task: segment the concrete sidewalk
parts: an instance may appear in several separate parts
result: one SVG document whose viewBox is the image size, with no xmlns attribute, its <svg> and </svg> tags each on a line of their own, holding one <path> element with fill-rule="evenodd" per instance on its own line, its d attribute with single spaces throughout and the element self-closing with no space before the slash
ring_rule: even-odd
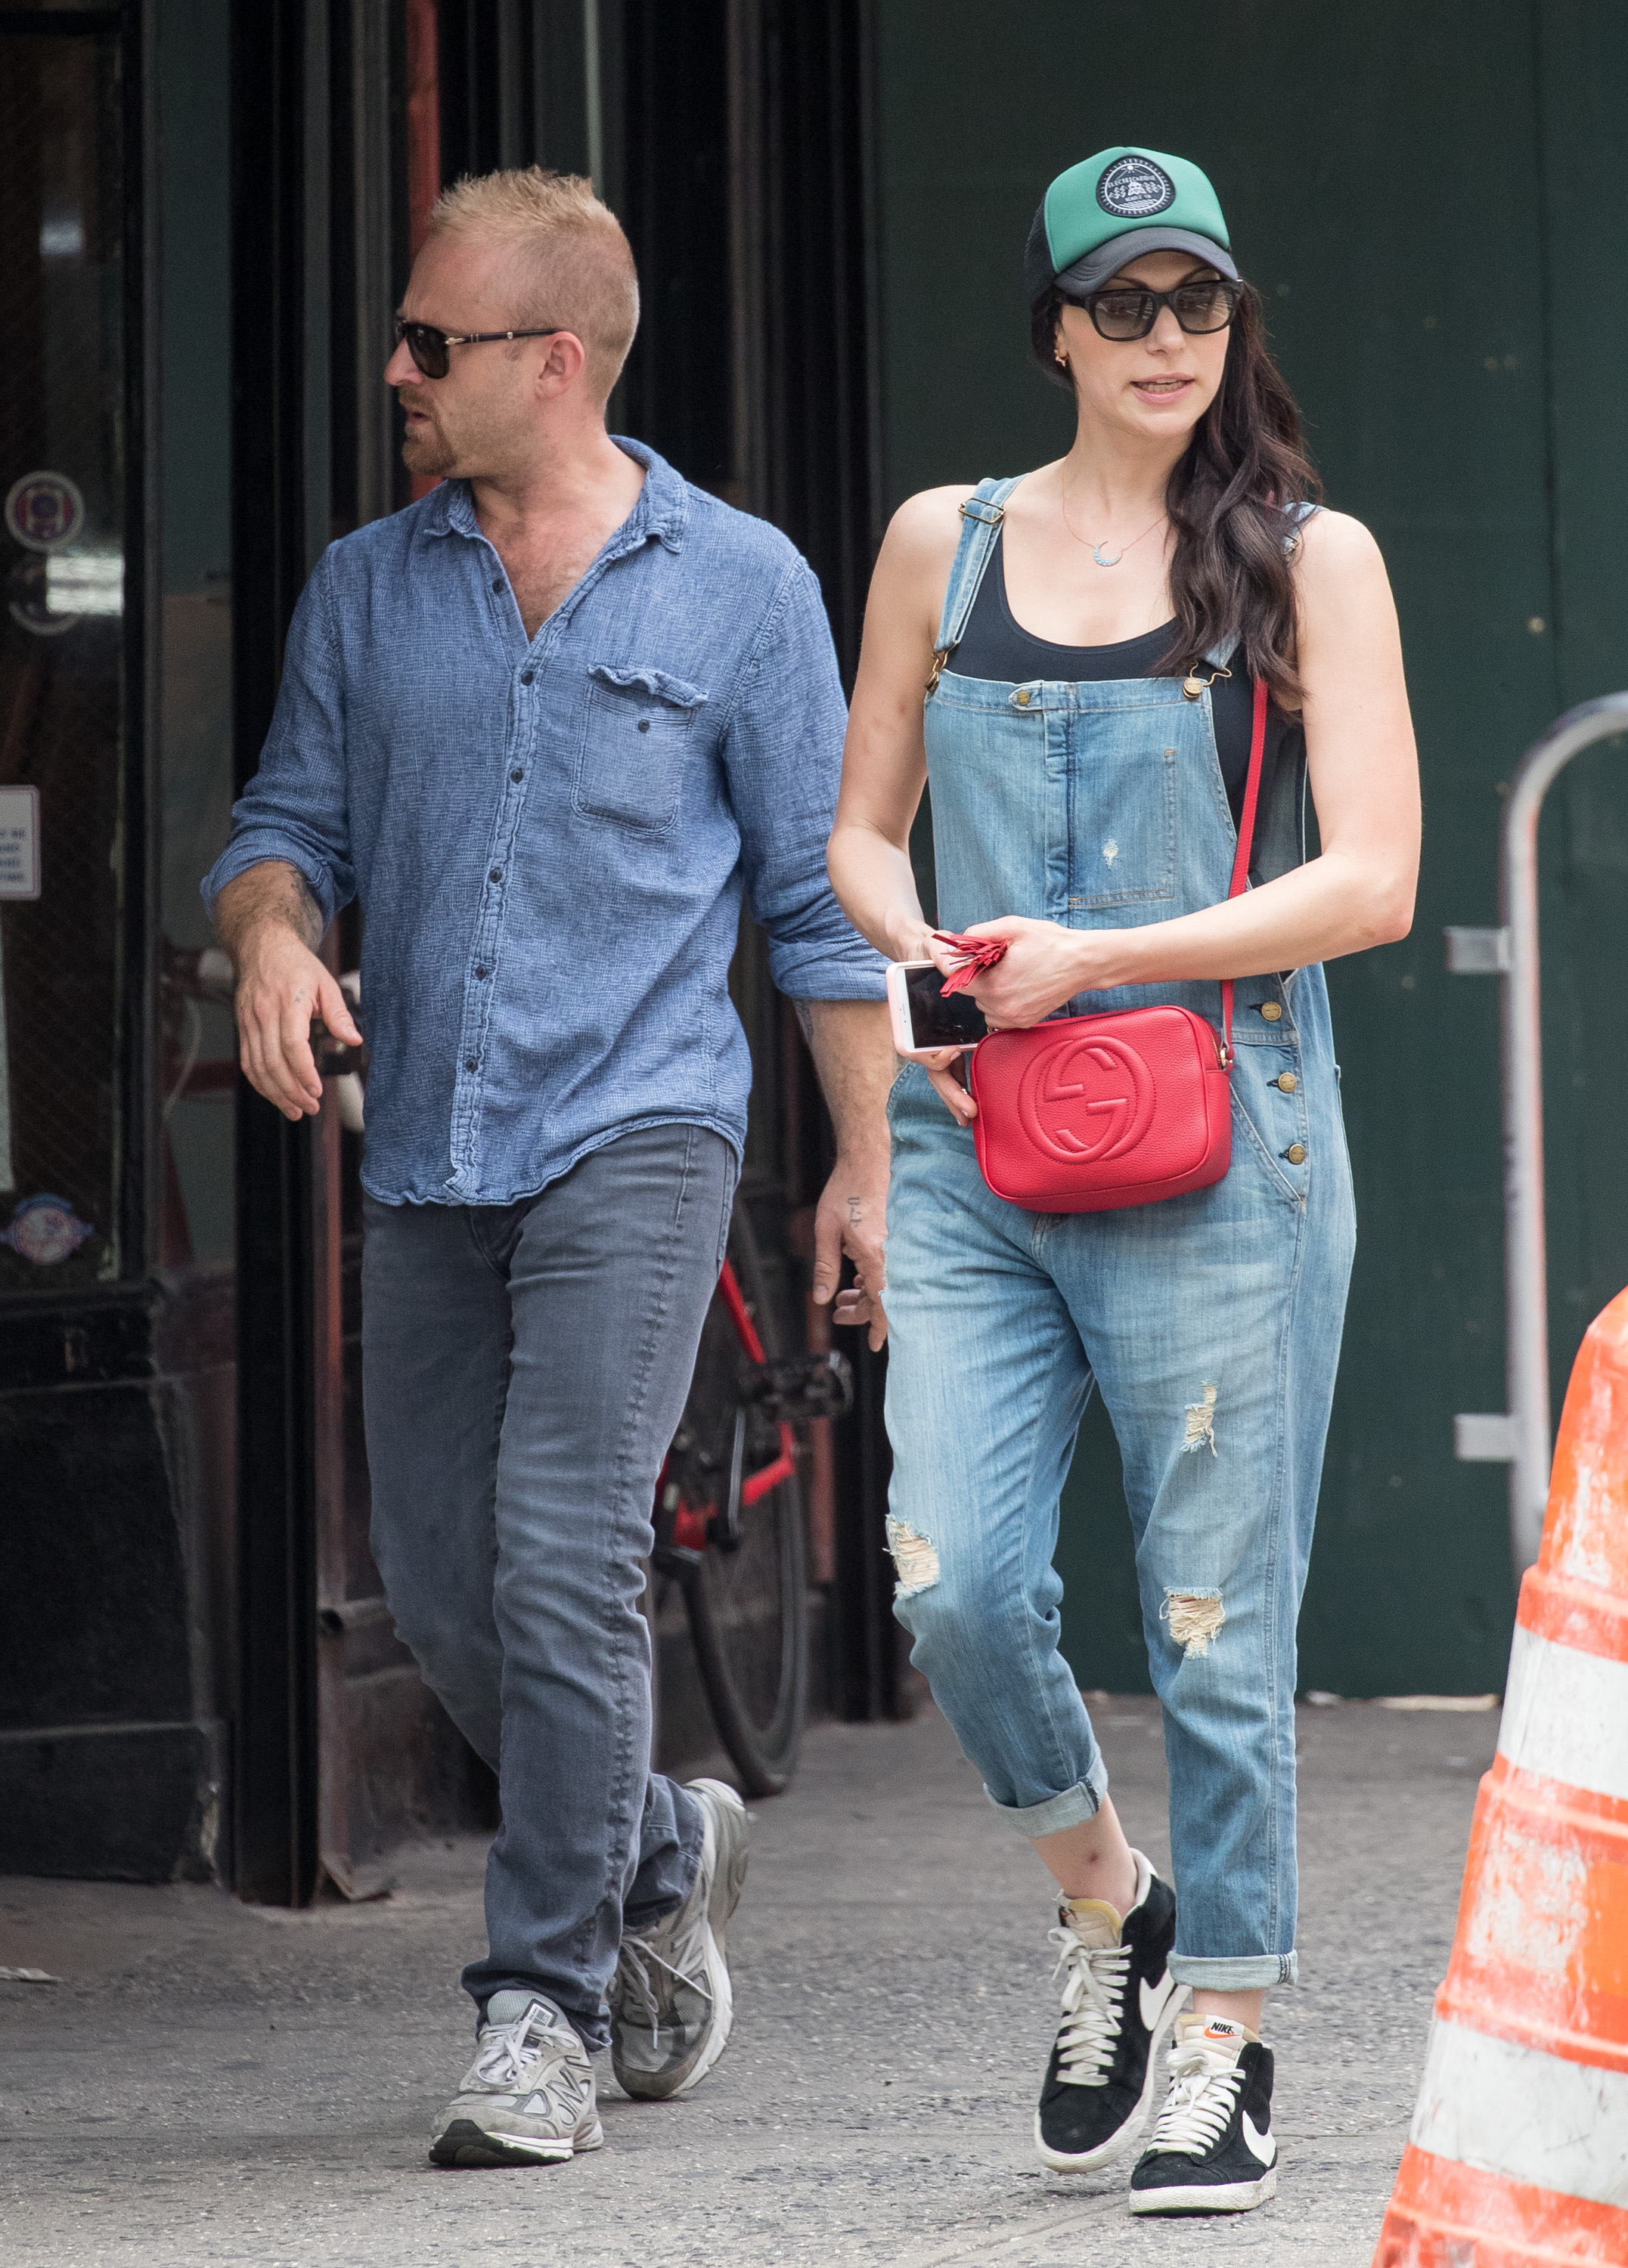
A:
<svg viewBox="0 0 1628 2268">
<path fill-rule="evenodd" d="M 1028 1848 L 995 1817 L 936 1712 L 904 1727 L 818 1729 L 791 1794 L 756 1808 L 751 1874 L 732 1943 L 739 2015 L 729 2054 L 696 2095 L 668 2106 L 629 2103 L 600 2065 L 606 2149 L 563 2169 L 454 2174 L 427 2164 L 428 2124 L 468 2064 L 471 2032 L 456 1970 L 483 1942 L 478 1840 L 407 1853 L 387 1900 L 297 1915 L 247 1908 L 211 1889 L 0 1881 L 0 1962 L 58 1972 L 60 1985 L 0 1983 L 0 2255 L 8 2268 L 473 2268 L 522 2261 L 530 2268 L 753 2268 L 870 2263 L 892 2268 L 1128 2268 L 1161 2260 L 1366 2268 L 1411 2110 L 1433 1986 L 1446 1967 L 1477 1778 L 1492 1756 L 1496 1715 L 1408 1715 L 1357 1704 L 1302 1712 L 1302 1985 L 1269 2006 L 1283 2167 L 1277 2203 L 1236 2220 L 1133 2223 L 1123 2207 L 1129 2165 L 1078 2181 L 1047 2174 L 1030 2157 L 1031 2113 L 1057 2009 L 1049 1979 L 1047 1881 Z M 1163 1756 L 1156 1704 L 1105 1701 L 1095 1712 L 1127 1828 L 1165 1866 Z"/>
</svg>

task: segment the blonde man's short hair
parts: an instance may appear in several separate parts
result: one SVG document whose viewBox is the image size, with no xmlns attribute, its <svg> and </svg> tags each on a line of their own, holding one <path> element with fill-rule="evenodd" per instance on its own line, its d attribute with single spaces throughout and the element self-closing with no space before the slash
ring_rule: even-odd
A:
<svg viewBox="0 0 1628 2268">
<path fill-rule="evenodd" d="M 431 233 L 466 237 L 510 247 L 514 260 L 516 325 L 555 324 L 576 333 L 586 349 L 587 380 L 601 401 L 609 396 L 630 348 L 640 313 L 637 270 L 627 239 L 615 216 L 598 199 L 589 180 L 534 166 L 463 178 L 440 194 L 428 217 Z"/>
</svg>

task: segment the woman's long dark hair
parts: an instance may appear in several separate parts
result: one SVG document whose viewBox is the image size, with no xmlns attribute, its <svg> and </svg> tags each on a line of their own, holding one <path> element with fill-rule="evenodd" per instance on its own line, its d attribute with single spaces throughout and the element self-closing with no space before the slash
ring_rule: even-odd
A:
<svg viewBox="0 0 1628 2268">
<path fill-rule="evenodd" d="M 1176 538 L 1169 577 L 1178 634 L 1158 674 L 1186 674 L 1212 648 L 1241 640 L 1249 674 L 1263 679 L 1279 707 L 1299 706 L 1295 600 L 1288 540 L 1297 527 L 1292 504 L 1320 499 L 1321 484 L 1303 451 L 1300 413 L 1267 346 L 1259 293 L 1246 284 L 1234 316 L 1221 384 L 1169 478 L 1166 503 Z M 1048 376 L 1073 390 L 1072 380 L 1055 360 L 1064 296 L 1054 288 L 1034 310 L 1030 335 L 1036 359 Z"/>
</svg>

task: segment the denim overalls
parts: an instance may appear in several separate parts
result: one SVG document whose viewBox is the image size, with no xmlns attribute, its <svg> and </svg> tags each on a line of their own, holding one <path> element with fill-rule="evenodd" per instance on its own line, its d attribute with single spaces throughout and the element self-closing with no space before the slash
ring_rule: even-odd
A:
<svg viewBox="0 0 1628 2268">
<path fill-rule="evenodd" d="M 1109 1780 L 1073 1671 L 1058 1651 L 1060 1581 L 1052 1567 L 1061 1491 L 1090 1391 L 1101 1388 L 1123 1454 L 1152 1679 L 1164 1707 L 1179 1927 L 1171 1971 L 1186 1984 L 1247 1991 L 1295 1977 L 1295 1643 L 1353 1248 L 1353 1205 L 1323 974 L 1315 966 L 1236 983 L 1232 1167 L 1218 1185 L 1123 1211 L 1034 1215 L 993 1196 L 978 1173 L 971 1131 L 958 1129 L 918 1065 L 907 1065 L 894 1085 L 887 1303 L 891 1331 L 886 1411 L 895 1462 L 888 1533 L 899 1573 L 895 1613 L 916 1639 L 912 1654 L 998 1808 L 1028 1837 L 1066 1829 L 1095 1813 Z M 1133 926 L 1171 919 L 1225 898 L 1236 843 L 1205 691 L 1189 701 L 1178 678 L 1013 685 L 946 674 L 927 696 L 924 724 L 941 924 L 954 931 L 1007 913 L 1083 928 Z M 953 646 L 966 622 L 1012 481 L 983 482 L 968 506 L 936 643 Z M 1219 1024 L 1219 984 L 1187 981 L 1079 996 L 1073 1013 L 1176 1001 Z"/>
</svg>

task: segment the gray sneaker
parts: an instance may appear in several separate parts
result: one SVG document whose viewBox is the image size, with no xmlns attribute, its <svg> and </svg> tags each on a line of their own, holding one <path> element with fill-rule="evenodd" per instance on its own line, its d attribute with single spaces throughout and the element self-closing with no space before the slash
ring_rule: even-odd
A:
<svg viewBox="0 0 1628 2268">
<path fill-rule="evenodd" d="M 431 2141 L 430 2154 L 435 2164 L 462 2168 L 516 2166 L 560 2162 L 602 2146 L 603 2135 L 596 2108 L 593 2077 L 582 2043 L 556 2007 L 541 1997 L 508 1990 L 493 1996 L 478 2035 L 477 2055 Z"/>
<path fill-rule="evenodd" d="M 689 1784 L 705 1819 L 702 1856 L 691 1892 L 682 1905 L 645 1931 L 625 1936 L 610 1991 L 613 2070 L 629 2095 L 652 2100 L 672 2098 L 692 2088 L 715 2064 L 726 2043 L 733 2020 L 733 1992 L 725 1952 L 725 1928 L 739 1901 L 748 1865 L 748 1822 L 742 1802 L 732 1787 L 706 1778 Z"/>
</svg>

